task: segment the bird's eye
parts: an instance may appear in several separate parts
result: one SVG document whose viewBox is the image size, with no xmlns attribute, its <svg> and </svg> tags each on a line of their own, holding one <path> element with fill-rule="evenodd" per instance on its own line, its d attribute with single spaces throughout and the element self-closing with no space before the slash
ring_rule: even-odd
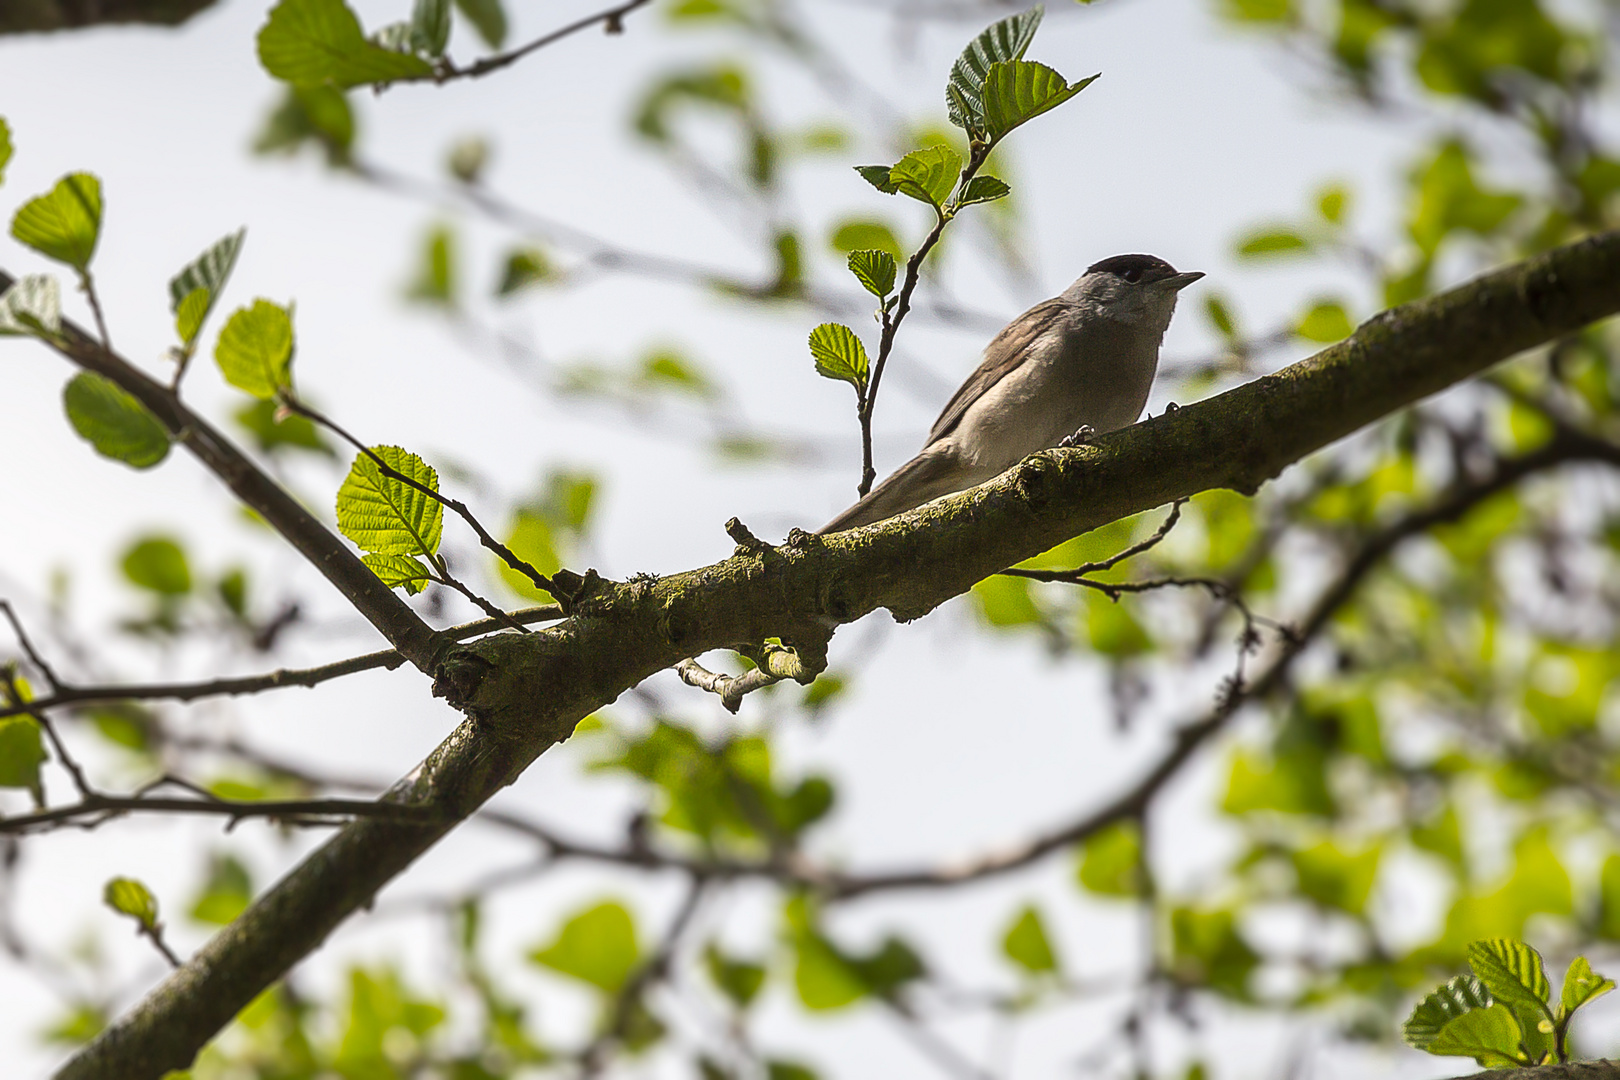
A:
<svg viewBox="0 0 1620 1080">
<path fill-rule="evenodd" d="M 1122 276 L 1126 283 L 1135 284 L 1141 280 L 1142 272 L 1139 268 L 1132 268 L 1125 271 Z"/>
</svg>

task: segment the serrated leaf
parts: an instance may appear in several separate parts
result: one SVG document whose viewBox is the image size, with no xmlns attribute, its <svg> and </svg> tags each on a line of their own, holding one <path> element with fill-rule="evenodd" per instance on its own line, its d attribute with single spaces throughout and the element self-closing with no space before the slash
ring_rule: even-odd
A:
<svg viewBox="0 0 1620 1080">
<path fill-rule="evenodd" d="M 1615 989 L 1615 981 L 1593 971 L 1585 956 L 1577 956 L 1570 964 L 1565 976 L 1562 988 L 1558 1019 L 1563 1020 L 1584 1004 Z"/>
<path fill-rule="evenodd" d="M 470 21 L 487 46 L 498 50 L 504 42 L 508 29 L 508 22 L 501 0 L 455 0 L 457 9 Z"/>
<path fill-rule="evenodd" d="M 336 505 L 337 524 L 341 532 L 365 552 L 395 555 L 430 555 L 436 552 L 441 538 L 443 503 L 403 481 L 385 475 L 369 454 L 358 454 L 338 493 Z M 392 470 L 438 492 L 437 472 L 415 455 L 396 446 L 378 446 L 371 449 Z"/>
<path fill-rule="evenodd" d="M 868 356 L 860 339 L 849 327 L 835 323 L 826 323 L 818 326 L 809 334 L 808 345 L 814 359 L 817 373 L 827 378 L 848 382 L 863 394 L 869 371 Z"/>
<path fill-rule="evenodd" d="M 428 567 L 415 557 L 403 555 L 372 553 L 362 555 L 362 562 L 369 568 L 390 588 L 403 588 L 409 596 L 418 594 L 433 580 Z"/>
<path fill-rule="evenodd" d="M 891 177 L 891 170 L 889 166 L 875 165 L 854 166 L 855 171 L 859 174 L 870 184 L 885 194 L 893 194 L 898 191 L 898 187 Z"/>
<path fill-rule="evenodd" d="M 1010 194 L 1010 187 L 1000 179 L 989 175 L 981 175 L 971 178 L 959 201 L 958 206 L 964 206 L 998 200 Z"/>
<path fill-rule="evenodd" d="M 897 274 L 897 264 L 895 258 L 886 251 L 866 249 L 851 252 L 848 257 L 849 269 L 866 290 L 881 299 L 889 295 L 893 290 Z"/>
<path fill-rule="evenodd" d="M 0 719 L 0 787 L 26 789 L 36 793 L 36 803 L 40 792 L 40 766 L 46 759 L 40 726 L 32 717 L 24 715 Z"/>
<path fill-rule="evenodd" d="M 74 173 L 60 179 L 51 191 L 27 202 L 15 213 L 10 232 L 17 240 L 50 258 L 74 267 L 82 273 L 88 268 L 96 247 L 102 215 L 101 185 L 98 178 L 89 173 Z"/>
<path fill-rule="evenodd" d="M 138 469 L 154 466 L 166 457 L 170 447 L 169 433 L 153 414 L 135 398 L 107 378 L 93 372 L 82 372 L 69 381 L 63 391 L 63 403 L 68 418 L 77 433 L 92 444 L 97 452 Z"/>
<path fill-rule="evenodd" d="M 1495 1001 L 1510 1004 L 1521 1003 L 1543 1012 L 1550 997 L 1550 987 L 1540 954 L 1525 943 L 1507 937 L 1474 941 L 1468 945 L 1466 952 L 1469 965 L 1474 974 L 1489 990 Z"/>
<path fill-rule="evenodd" d="M 1038 912 L 1032 905 L 1023 910 L 1003 937 L 1002 949 L 1005 956 L 1031 975 L 1054 974 L 1058 969 L 1058 961 Z"/>
<path fill-rule="evenodd" d="M 5 169 L 13 154 L 13 145 L 10 128 L 4 117 L 0 117 L 0 183 L 3 183 Z"/>
<path fill-rule="evenodd" d="M 1021 59 L 1032 41 L 1044 13 L 1042 5 L 998 21 L 979 34 L 965 49 L 952 66 L 946 89 L 947 108 L 950 121 L 973 135 L 983 132 L 982 86 L 989 68 L 995 63 Z"/>
<path fill-rule="evenodd" d="M 215 350 L 215 359 L 227 382 L 255 397 L 268 400 L 291 388 L 291 368 L 294 346 L 291 310 L 261 298 L 255 300 L 251 308 L 241 308 L 234 312 L 221 332 Z"/>
<path fill-rule="evenodd" d="M 411 23 L 411 45 L 417 51 L 436 57 L 444 53 L 450 33 L 450 0 L 415 0 Z"/>
<path fill-rule="evenodd" d="M 239 255 L 245 232 L 244 228 L 219 240 L 180 271 L 169 283 L 171 310 L 175 313 L 177 331 L 183 343 L 189 346 L 195 339 L 217 299 L 221 296 Z"/>
<path fill-rule="evenodd" d="M 962 167 L 961 157 L 948 146 L 936 145 L 908 153 L 888 171 L 888 180 L 899 192 L 938 208 L 942 206 L 956 184 Z"/>
<path fill-rule="evenodd" d="M 1070 84 L 1054 69 L 1032 61 L 1014 60 L 991 65 L 985 76 L 982 105 L 986 133 L 992 141 L 998 140 L 1014 129 L 1069 100 L 1101 76 L 1095 75 Z"/>
<path fill-rule="evenodd" d="M 38 335 L 57 336 L 60 332 L 60 293 L 57 281 L 48 275 L 30 275 L 16 280 L 4 294 L 0 294 L 0 336 Z"/>
<path fill-rule="evenodd" d="M 1403 1026 L 1402 1033 L 1404 1040 L 1416 1049 L 1427 1050 L 1439 1031 L 1451 1020 L 1471 1010 L 1486 1008 L 1494 1002 L 1488 990 L 1475 976 L 1458 975 L 1431 993 L 1419 1002 Z"/>
<path fill-rule="evenodd" d="M 1512 1011 L 1505 1005 L 1498 1003 L 1485 1008 L 1472 1010 L 1449 1021 L 1426 1047 L 1427 1052 L 1440 1056 L 1469 1056 L 1485 1067 L 1502 1067 L 1523 1064 L 1520 1048 L 1522 1030 Z"/>
<path fill-rule="evenodd" d="M 105 904 L 114 911 L 134 919 L 149 931 L 157 925 L 158 907 L 156 899 L 147 887 L 139 881 L 131 878 L 118 877 L 109 880 L 104 887 L 103 898 Z"/>
<path fill-rule="evenodd" d="M 330 85 L 340 88 L 432 75 L 432 66 L 420 57 L 386 48 L 366 39 L 356 15 L 340 0 L 280 0 L 257 36 L 257 50 L 261 63 L 271 75 L 298 86 Z"/>
</svg>

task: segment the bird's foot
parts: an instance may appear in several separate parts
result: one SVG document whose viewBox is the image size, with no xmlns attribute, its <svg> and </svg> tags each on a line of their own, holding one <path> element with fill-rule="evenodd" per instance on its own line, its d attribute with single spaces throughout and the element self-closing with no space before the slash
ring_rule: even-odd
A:
<svg viewBox="0 0 1620 1080">
<path fill-rule="evenodd" d="M 1096 430 L 1089 425 L 1083 425 L 1071 434 L 1062 438 L 1058 444 L 1058 448 L 1070 448 L 1085 445 L 1096 435 Z"/>
</svg>

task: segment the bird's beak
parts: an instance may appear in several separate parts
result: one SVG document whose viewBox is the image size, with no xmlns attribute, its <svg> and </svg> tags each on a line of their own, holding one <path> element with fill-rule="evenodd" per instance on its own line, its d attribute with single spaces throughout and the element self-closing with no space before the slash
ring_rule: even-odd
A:
<svg viewBox="0 0 1620 1080">
<path fill-rule="evenodd" d="M 1163 280 L 1160 284 L 1169 290 L 1178 292 L 1206 275 L 1202 272 L 1183 272 Z"/>
</svg>

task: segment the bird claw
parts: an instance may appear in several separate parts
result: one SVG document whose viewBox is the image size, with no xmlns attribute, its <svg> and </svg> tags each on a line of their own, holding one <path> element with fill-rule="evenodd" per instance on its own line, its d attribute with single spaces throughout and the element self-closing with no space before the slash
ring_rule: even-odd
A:
<svg viewBox="0 0 1620 1080">
<path fill-rule="evenodd" d="M 1085 445 L 1096 435 L 1095 429 L 1088 425 L 1083 425 L 1071 434 L 1062 438 L 1058 444 L 1058 448 L 1070 448 Z"/>
</svg>

